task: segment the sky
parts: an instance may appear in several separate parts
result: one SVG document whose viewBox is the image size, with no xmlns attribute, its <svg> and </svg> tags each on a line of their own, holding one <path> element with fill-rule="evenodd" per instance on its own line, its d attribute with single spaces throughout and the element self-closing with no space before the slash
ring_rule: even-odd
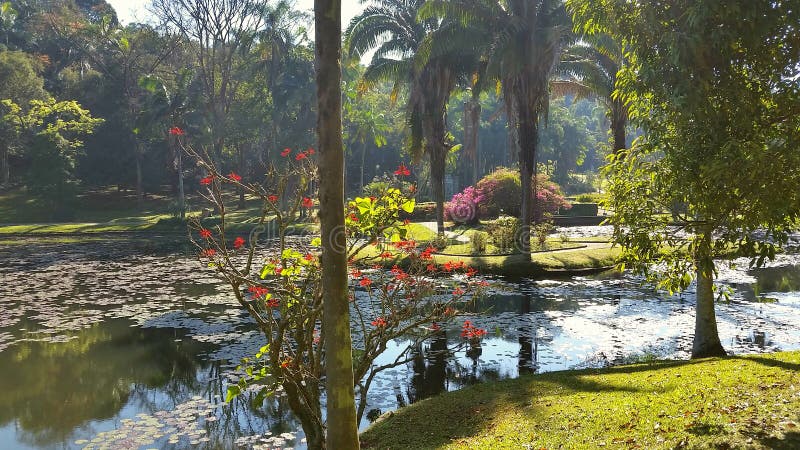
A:
<svg viewBox="0 0 800 450">
<path fill-rule="evenodd" d="M 147 22 L 150 15 L 147 11 L 147 6 L 151 2 L 148 0 L 107 0 L 114 8 L 120 20 L 123 24 L 127 24 L 133 21 Z M 362 11 L 364 7 L 358 0 L 342 0 L 342 19 L 343 29 L 349 24 L 350 19 Z M 313 12 L 313 6 L 314 0 L 296 0 L 298 9 Z"/>
</svg>

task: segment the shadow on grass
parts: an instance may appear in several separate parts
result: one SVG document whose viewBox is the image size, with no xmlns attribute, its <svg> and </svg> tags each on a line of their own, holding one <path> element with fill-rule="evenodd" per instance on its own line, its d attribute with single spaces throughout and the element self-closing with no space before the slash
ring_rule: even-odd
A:
<svg viewBox="0 0 800 450">
<path fill-rule="evenodd" d="M 795 450 L 800 449 L 800 431 L 791 431 L 783 434 L 782 437 L 771 436 L 759 438 L 760 443 L 764 445 L 767 448 L 778 450 Z"/>
<path fill-rule="evenodd" d="M 735 356 L 730 359 L 738 359 L 746 361 L 752 361 L 766 366 L 780 368 L 786 370 L 800 372 L 800 364 L 777 360 L 770 358 L 759 356 L 751 356 L 743 357 Z M 795 448 L 800 448 L 799 446 Z"/>
</svg>

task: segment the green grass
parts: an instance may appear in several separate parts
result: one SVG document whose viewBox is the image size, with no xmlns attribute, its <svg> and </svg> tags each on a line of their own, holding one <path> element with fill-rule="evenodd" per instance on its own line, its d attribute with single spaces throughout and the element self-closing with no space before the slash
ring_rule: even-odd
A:
<svg viewBox="0 0 800 450">
<path fill-rule="evenodd" d="M 377 422 L 362 434 L 364 448 L 395 449 L 449 449 L 632 448 L 655 449 L 690 448 L 753 448 L 800 449 L 800 352 L 785 352 L 768 355 L 686 361 L 662 361 L 607 369 L 557 372 L 477 385 L 412 404 Z"/>
<path fill-rule="evenodd" d="M 579 248 L 583 246 L 582 244 L 574 242 L 563 242 L 560 240 L 554 239 L 546 241 L 544 248 L 539 248 L 537 243 L 532 242 L 532 246 L 536 247 L 532 250 L 537 252 L 542 251 L 562 250 Z M 457 255 L 470 256 L 473 254 L 472 245 L 469 243 L 448 245 L 441 253 L 452 255 Z M 488 255 L 504 253 L 498 248 L 491 244 L 487 244 L 484 254 Z"/>
</svg>

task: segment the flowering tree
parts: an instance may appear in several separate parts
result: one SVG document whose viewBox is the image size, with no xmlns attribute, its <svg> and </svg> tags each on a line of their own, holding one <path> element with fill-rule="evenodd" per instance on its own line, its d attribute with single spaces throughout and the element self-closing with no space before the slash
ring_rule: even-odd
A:
<svg viewBox="0 0 800 450">
<path fill-rule="evenodd" d="M 310 448 L 324 448 L 325 442 L 324 425 L 321 412 L 322 384 L 326 363 L 324 345 L 327 332 L 321 325 L 323 303 L 320 254 L 321 238 L 307 239 L 289 237 L 291 226 L 298 222 L 300 210 L 311 210 L 315 207 L 313 187 L 316 174 L 313 149 L 299 152 L 287 149 L 280 154 L 286 159 L 281 168 L 271 167 L 259 183 L 244 180 L 234 172 L 224 176 L 207 156 L 186 148 L 209 174 L 200 181 L 206 188 L 205 198 L 217 209 L 213 226 L 198 218 L 190 220 L 191 239 L 198 248 L 200 260 L 229 283 L 239 304 L 248 311 L 265 337 L 265 345 L 242 365 L 245 376 L 228 388 L 228 400 L 253 386 L 258 391 L 257 401 L 280 387 L 285 391 L 290 406 L 301 422 Z M 420 248 L 414 241 L 406 239 L 406 225 L 398 220 L 400 211 L 412 211 L 415 202 L 408 189 L 389 187 L 382 195 L 356 198 L 347 205 L 345 213 L 346 227 L 338 232 L 344 234 L 349 265 L 351 325 L 354 337 L 353 348 L 354 386 L 358 395 L 357 415 L 360 422 L 367 405 L 367 393 L 377 373 L 411 360 L 410 349 L 441 331 L 442 326 L 456 317 L 460 306 L 482 290 L 485 283 L 471 280 L 476 271 L 460 263 L 435 264 L 432 247 Z M 237 227 L 228 220 L 227 203 L 236 201 L 236 188 L 261 201 L 260 213 L 249 222 L 257 224 L 247 238 L 232 232 Z M 412 341 L 394 360 L 382 365 L 373 364 L 389 342 L 402 336 Z M 275 233 L 272 243 L 258 239 L 268 225 L 273 225 Z M 471 328 L 464 338 L 475 344 L 484 333 Z M 447 283 L 437 282 L 433 276 L 441 273 L 452 275 Z M 400 167 L 397 178 L 407 175 Z"/>
</svg>

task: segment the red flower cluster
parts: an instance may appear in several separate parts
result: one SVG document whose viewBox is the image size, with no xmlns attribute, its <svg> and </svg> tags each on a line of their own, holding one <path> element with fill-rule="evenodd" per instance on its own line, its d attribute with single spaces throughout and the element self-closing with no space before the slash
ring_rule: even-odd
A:
<svg viewBox="0 0 800 450">
<path fill-rule="evenodd" d="M 437 250 L 433 247 L 431 246 L 427 246 L 421 253 L 420 251 L 419 257 L 424 260 L 431 260 L 432 258 L 432 253 L 436 251 Z"/>
<path fill-rule="evenodd" d="M 303 197 L 301 204 L 304 208 L 308 208 L 309 209 L 313 207 L 314 205 L 314 201 L 307 197 Z"/>
<path fill-rule="evenodd" d="M 379 256 L 384 259 L 392 258 L 393 256 L 394 255 L 390 252 L 387 251 L 382 253 Z"/>
<path fill-rule="evenodd" d="M 236 182 L 240 182 L 242 179 L 242 177 L 234 172 L 231 172 L 228 176 L 228 177 Z"/>
<path fill-rule="evenodd" d="M 402 240 L 397 242 L 393 245 L 400 250 L 408 250 L 408 251 L 412 250 L 416 248 L 416 242 L 413 240 Z"/>
<path fill-rule="evenodd" d="M 363 275 L 361 271 L 357 269 L 353 269 L 355 270 L 351 271 L 351 276 L 354 278 L 361 278 Z"/>
<path fill-rule="evenodd" d="M 295 160 L 299 161 L 307 158 L 307 157 L 306 153 L 302 152 L 300 152 L 295 156 Z"/>
<path fill-rule="evenodd" d="M 360 280 L 359 285 L 362 287 L 367 287 L 371 285 L 372 284 L 372 280 L 366 277 L 365 277 Z"/>
<path fill-rule="evenodd" d="M 309 147 L 306 152 L 309 156 L 313 155 L 315 154 L 315 150 L 313 148 Z"/>
<path fill-rule="evenodd" d="M 435 322 L 433 322 L 431 326 L 431 329 L 434 331 L 439 331 L 441 328 L 439 324 Z"/>
<path fill-rule="evenodd" d="M 468 339 L 478 339 L 486 335 L 487 333 L 486 329 L 481 329 L 476 327 L 468 320 L 466 320 L 463 325 L 461 335 L 461 337 Z"/>
<path fill-rule="evenodd" d="M 212 233 L 210 230 L 203 228 L 202 227 L 199 231 L 199 233 L 200 237 L 204 239 L 208 239 L 212 237 Z"/>
<path fill-rule="evenodd" d="M 355 213 L 351 213 L 348 217 L 350 221 L 354 222 L 358 222 L 359 220 L 356 214 Z"/>
<path fill-rule="evenodd" d="M 313 261 L 314 257 L 312 254 L 308 253 L 307 254 L 303 256 L 305 260 L 311 262 L 309 261 Z"/>
<path fill-rule="evenodd" d="M 459 287 L 458 287 L 452 292 L 453 296 L 461 296 L 465 294 L 465 291 Z"/>
<path fill-rule="evenodd" d="M 245 245 L 245 241 L 242 237 L 238 237 L 234 239 L 233 245 L 235 249 L 239 249 L 243 247 Z"/>
<path fill-rule="evenodd" d="M 455 270 L 462 270 L 466 268 L 466 264 L 462 261 L 457 262 L 447 261 L 443 266 L 444 270 L 447 272 L 451 272 Z"/>
<path fill-rule="evenodd" d="M 279 306 L 279 300 L 276 298 L 271 298 L 266 302 L 266 306 L 270 308 L 275 308 Z"/>
<path fill-rule="evenodd" d="M 265 287 L 257 285 L 253 285 L 248 288 L 248 292 L 250 292 L 254 298 L 259 298 L 264 296 L 270 291 Z"/>
<path fill-rule="evenodd" d="M 381 317 L 377 317 L 376 319 L 371 322 L 371 325 L 380 328 L 386 327 L 387 323 L 385 319 Z"/>
<path fill-rule="evenodd" d="M 205 249 L 201 252 L 201 256 L 206 257 L 212 257 L 216 254 L 216 250 L 214 249 Z"/>
<path fill-rule="evenodd" d="M 291 154 L 291 150 L 290 148 L 286 148 L 279 154 L 283 157 L 287 157 Z"/>
<path fill-rule="evenodd" d="M 185 131 L 182 129 L 176 126 L 173 127 L 169 129 L 169 134 L 172 135 L 180 136 L 185 135 Z"/>
<path fill-rule="evenodd" d="M 398 170 L 394 171 L 394 175 L 403 176 L 408 176 L 410 175 L 410 171 L 404 164 L 400 164 L 397 169 Z"/>
<path fill-rule="evenodd" d="M 291 365 L 292 361 L 292 358 L 285 358 L 281 363 L 281 368 L 287 368 Z"/>
<path fill-rule="evenodd" d="M 268 200 L 272 203 L 276 203 L 278 199 L 278 196 L 276 195 L 270 195 L 269 197 L 268 195 Z"/>
<path fill-rule="evenodd" d="M 201 179 L 200 182 L 201 185 L 210 185 L 212 182 L 214 178 L 214 177 L 212 174 Z"/>
<path fill-rule="evenodd" d="M 403 269 L 396 265 L 394 265 L 391 270 L 391 273 L 393 273 L 395 277 L 395 279 L 399 282 L 407 279 L 411 276 L 403 270 Z"/>
</svg>

